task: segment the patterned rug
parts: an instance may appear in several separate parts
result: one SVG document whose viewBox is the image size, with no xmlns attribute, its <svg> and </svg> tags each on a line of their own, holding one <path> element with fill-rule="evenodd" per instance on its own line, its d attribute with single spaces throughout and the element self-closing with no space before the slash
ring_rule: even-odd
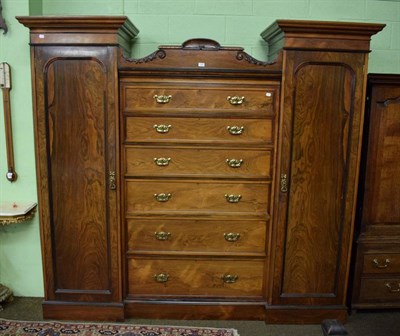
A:
<svg viewBox="0 0 400 336">
<path fill-rule="evenodd" d="M 74 323 L 52 322 L 17 321 L 0 319 L 0 336 L 61 336 L 66 335 L 89 336 L 102 336 L 106 335 L 117 336 L 239 336 L 235 329 L 211 328 L 198 327 L 164 326 L 139 325 L 123 324 L 93 323 Z"/>
</svg>

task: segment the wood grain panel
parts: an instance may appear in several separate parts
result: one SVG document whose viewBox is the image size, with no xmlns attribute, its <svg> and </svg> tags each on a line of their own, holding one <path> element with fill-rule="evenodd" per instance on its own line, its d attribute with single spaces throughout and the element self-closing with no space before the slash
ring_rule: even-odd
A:
<svg viewBox="0 0 400 336">
<path fill-rule="evenodd" d="M 271 287 L 274 304 L 315 305 L 345 305 L 355 206 L 357 174 L 361 145 L 361 129 L 364 89 L 362 78 L 365 55 L 288 51 L 282 112 L 279 134 L 283 135 L 278 150 L 278 177 L 276 187 L 279 193 L 274 211 L 276 221 L 274 226 L 277 239 L 273 248 L 274 280 Z M 281 185 L 281 174 L 287 175 L 287 192 Z"/>
<path fill-rule="evenodd" d="M 247 143 L 245 144 L 253 143 L 271 144 L 273 140 L 273 119 L 245 119 L 231 118 L 227 119 L 213 118 L 171 118 L 162 116 L 158 117 L 125 117 L 125 142 L 155 142 L 204 143 L 229 143 L 236 144 Z M 229 134 L 228 126 L 244 127 L 242 134 L 236 135 Z M 170 125 L 169 133 L 159 133 L 155 130 L 154 125 Z"/>
<path fill-rule="evenodd" d="M 177 83 L 173 82 L 167 83 L 164 81 L 161 83 L 153 84 L 149 83 L 129 84 L 123 87 L 123 111 L 138 114 L 142 114 L 147 112 L 168 113 L 175 113 L 190 114 L 194 112 L 200 112 L 203 114 L 211 113 L 215 114 L 219 110 L 232 113 L 239 112 L 251 112 L 256 115 L 274 115 L 278 87 L 274 86 L 247 86 L 238 84 L 237 86 L 220 85 L 213 83 L 206 84 L 193 81 L 184 83 Z M 233 105 L 228 101 L 228 97 L 236 97 L 244 97 L 242 104 Z M 154 97 L 157 96 L 171 96 L 169 103 L 158 103 Z"/>
<path fill-rule="evenodd" d="M 137 258 L 128 260 L 128 296 L 134 296 L 143 295 L 159 297 L 167 296 L 192 297 L 234 297 L 238 298 L 243 297 L 256 297 L 260 298 L 264 295 L 262 291 L 263 285 L 264 261 L 251 259 L 239 261 L 238 260 L 202 259 L 141 259 Z M 154 276 L 161 273 L 168 274 L 169 278 L 167 282 L 162 283 L 155 281 Z M 237 276 L 237 280 L 233 283 L 225 283 L 222 278 L 228 274 Z"/>
<path fill-rule="evenodd" d="M 157 214 L 190 213 L 194 215 L 200 213 L 210 215 L 210 212 L 241 213 L 246 213 L 250 215 L 257 214 L 261 216 L 267 216 L 269 200 L 269 184 L 262 182 L 253 182 L 229 183 L 217 181 L 213 182 L 205 182 L 195 181 L 191 182 L 181 181 L 173 181 L 165 182 L 149 180 L 150 181 L 138 180 L 126 180 L 126 207 L 127 215 L 142 214 Z M 164 202 L 157 201 L 154 195 L 159 193 L 171 194 L 170 200 Z M 229 203 L 226 199 L 225 195 L 240 195 L 242 199 L 237 203 Z"/>
<path fill-rule="evenodd" d="M 106 120 L 105 101 L 104 101 L 106 77 L 102 65 L 96 60 L 59 59 L 52 62 L 47 71 L 46 84 L 48 115 L 50 169 L 51 211 L 53 226 L 54 256 L 56 291 L 84 291 L 88 293 L 95 291 L 102 291 L 106 294 L 109 289 L 109 257 L 107 249 L 107 218 L 104 210 L 107 206 L 106 177 L 106 131 L 104 127 Z"/>
<path fill-rule="evenodd" d="M 239 221 L 235 220 L 227 221 L 206 220 L 164 219 L 151 220 L 141 219 L 127 219 L 127 243 L 128 253 L 134 253 L 139 251 L 158 252 L 174 252 L 179 253 L 196 252 L 204 254 L 241 253 L 248 253 L 265 254 L 266 244 L 267 225 L 265 221 Z M 170 234 L 167 240 L 160 240 L 156 239 L 156 232 L 164 232 Z M 225 235 L 230 233 L 239 234 L 237 241 L 230 241 L 225 239 Z"/>
<path fill-rule="evenodd" d="M 342 222 L 345 177 L 347 165 L 349 134 L 349 116 L 351 105 L 349 98 L 352 94 L 352 74 L 342 65 L 308 64 L 298 68 L 296 75 L 296 104 L 293 123 L 293 144 L 291 156 L 290 193 L 290 201 L 288 210 L 287 245 L 285 260 L 285 274 L 283 285 L 283 293 L 335 293 L 337 262 L 339 252 L 339 233 Z"/>
<path fill-rule="evenodd" d="M 204 178 L 209 177 L 238 178 L 271 178 L 271 159 L 272 153 L 268 150 L 256 150 L 249 148 L 244 148 L 240 149 L 234 148 L 204 148 L 192 147 L 188 148 L 166 147 L 132 147 L 130 146 L 125 148 L 126 166 L 125 176 L 183 176 L 200 177 Z M 168 165 L 164 166 L 158 166 L 154 159 L 168 159 Z M 228 164 L 227 160 L 234 160 L 241 165 L 238 167 L 233 167 Z"/>
</svg>

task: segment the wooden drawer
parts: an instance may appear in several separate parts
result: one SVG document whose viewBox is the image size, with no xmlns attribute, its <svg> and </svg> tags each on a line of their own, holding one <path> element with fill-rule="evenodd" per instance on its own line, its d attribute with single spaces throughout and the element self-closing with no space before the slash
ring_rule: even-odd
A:
<svg viewBox="0 0 400 336">
<path fill-rule="evenodd" d="M 216 143 L 221 142 L 238 143 L 242 142 L 251 143 L 273 143 L 273 119 L 246 119 L 234 118 L 230 119 L 210 118 L 173 118 L 161 117 L 125 117 L 125 142 L 177 142 Z"/>
<path fill-rule="evenodd" d="M 394 254 L 389 253 L 385 254 L 365 254 L 363 262 L 363 273 L 366 274 L 370 273 L 373 274 L 389 274 L 398 273 L 400 276 L 400 254 Z"/>
<path fill-rule="evenodd" d="M 264 260 L 250 260 L 192 259 L 158 259 L 137 258 L 133 259 L 128 259 L 128 295 L 137 296 L 144 295 L 165 296 L 178 296 L 183 297 L 187 296 L 234 297 L 262 297 L 263 290 Z"/>
<path fill-rule="evenodd" d="M 162 147 L 126 147 L 126 174 L 129 176 L 169 176 L 174 175 L 199 177 L 226 177 L 230 178 L 237 177 L 271 178 L 271 152 L 268 150 L 252 150 L 247 148 L 237 149 L 213 148 L 198 148 L 194 147 L 184 148 Z"/>
<path fill-rule="evenodd" d="M 124 112 L 131 112 L 137 114 L 142 114 L 152 112 L 160 113 L 189 114 L 197 113 L 206 114 L 214 114 L 218 112 L 229 112 L 229 114 L 237 112 L 244 113 L 250 113 L 254 115 L 273 115 L 275 111 L 276 98 L 279 86 L 270 86 L 256 85 L 250 86 L 240 85 L 234 86 L 214 84 L 208 84 L 188 82 L 189 83 L 165 83 L 167 84 L 154 83 L 124 86 L 123 95 L 122 99 Z"/>
<path fill-rule="evenodd" d="M 165 182 L 150 180 L 126 180 L 126 205 L 127 215 L 138 213 L 145 213 L 149 214 L 153 213 L 164 214 L 179 212 L 187 212 L 194 213 L 199 212 L 206 213 L 210 215 L 214 212 L 219 212 L 261 214 L 267 212 L 269 202 L 270 184 L 263 182 L 244 182 L 230 183 L 219 181 L 208 182 L 192 181 L 171 181 Z"/>
<path fill-rule="evenodd" d="M 382 301 L 387 302 L 400 301 L 400 277 L 395 277 L 391 278 L 367 278 L 361 279 L 360 292 L 360 302 L 378 302 Z"/>
<path fill-rule="evenodd" d="M 127 219 L 127 244 L 128 252 L 142 251 L 159 252 L 179 252 L 184 251 L 188 252 L 209 253 L 221 252 L 242 253 L 252 253 L 265 254 L 265 244 L 267 229 L 265 221 L 240 221 L 230 220 L 232 221 L 169 219 L 150 220 L 142 219 Z"/>
</svg>

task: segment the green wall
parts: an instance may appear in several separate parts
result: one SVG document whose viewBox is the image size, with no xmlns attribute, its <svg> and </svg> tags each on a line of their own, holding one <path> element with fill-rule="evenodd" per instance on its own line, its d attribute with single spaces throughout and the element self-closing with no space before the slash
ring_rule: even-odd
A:
<svg viewBox="0 0 400 336">
<path fill-rule="evenodd" d="M 17 182 L 10 183 L 6 180 L 5 175 L 7 170 L 5 144 L 3 104 L 0 104 L 0 204 L 6 201 L 17 202 L 37 202 L 34 153 L 30 67 L 29 39 L 27 30 L 15 20 L 15 15 L 29 15 L 29 0 L 2 0 L 3 12 L 8 28 L 8 32 L 5 36 L 0 30 L 0 62 L 6 62 L 11 66 L 12 86 L 10 94 L 14 144 L 15 165 L 18 176 Z M 43 284 L 41 268 L 39 226 L 37 217 L 32 221 L 10 226 L 0 226 L 0 282 L 12 288 L 17 295 L 30 296 L 40 296 L 43 292 Z"/>
<path fill-rule="evenodd" d="M 302 19 L 352 21 L 386 23 L 387 27 L 372 39 L 369 72 L 385 72 L 400 73 L 400 1 L 337 0 L 143 0 L 8 0 L 1 0 L 3 5 L 3 13 L 10 31 L 5 35 L 0 34 L 0 62 L 8 62 L 12 68 L 13 86 L 11 93 L 11 103 L 14 138 L 15 166 L 19 177 L 16 182 L 10 183 L 5 179 L 6 163 L 3 110 L 0 103 L 0 202 L 11 201 L 37 201 L 34 158 L 32 107 L 30 69 L 28 38 L 28 30 L 15 20 L 15 15 L 91 15 L 127 15 L 141 31 L 134 45 L 133 52 L 134 57 L 145 56 L 153 51 L 161 44 L 181 44 L 184 40 L 195 37 L 205 37 L 215 39 L 223 45 L 242 46 L 248 53 L 261 60 L 265 59 L 266 47 L 258 34 L 276 19 Z M 12 288 L 17 296 L 43 296 L 43 282 L 41 266 L 39 225 L 37 216 L 29 222 L 0 228 L 0 282 Z"/>
</svg>

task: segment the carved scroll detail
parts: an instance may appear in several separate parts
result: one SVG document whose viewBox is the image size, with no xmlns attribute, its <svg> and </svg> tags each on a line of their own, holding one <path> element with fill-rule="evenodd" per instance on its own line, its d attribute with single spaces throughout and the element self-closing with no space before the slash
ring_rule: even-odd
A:
<svg viewBox="0 0 400 336">
<path fill-rule="evenodd" d="M 238 51 L 236 57 L 236 59 L 240 61 L 244 60 L 251 64 L 262 66 L 265 66 L 270 65 L 276 63 L 276 61 L 272 61 L 266 62 L 255 59 L 255 58 L 243 51 Z"/>
<path fill-rule="evenodd" d="M 159 59 L 164 59 L 166 56 L 166 52 L 163 50 L 160 49 L 142 58 L 135 59 L 133 58 L 126 58 L 126 61 L 137 64 L 147 63 L 152 61 L 158 58 Z"/>
</svg>

